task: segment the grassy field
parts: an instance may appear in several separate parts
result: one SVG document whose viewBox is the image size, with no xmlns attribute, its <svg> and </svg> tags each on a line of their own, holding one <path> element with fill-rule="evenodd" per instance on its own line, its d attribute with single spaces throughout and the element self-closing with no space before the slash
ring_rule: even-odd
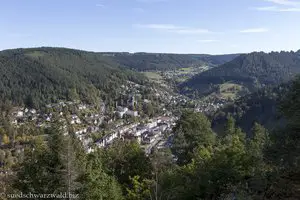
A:
<svg viewBox="0 0 300 200">
<path fill-rule="evenodd" d="M 235 99 L 240 91 L 243 90 L 243 87 L 240 85 L 232 83 L 224 83 L 219 86 L 219 94 L 221 97 Z"/>
<path fill-rule="evenodd" d="M 242 88 L 242 86 L 237 84 L 231 83 L 223 83 L 225 84 L 221 84 L 220 87 L 220 92 L 223 93 L 221 92 L 227 93 L 231 93 L 233 91 L 240 91 Z"/>
<path fill-rule="evenodd" d="M 179 72 L 177 73 L 182 74 L 187 74 L 191 73 L 194 69 L 193 67 L 190 67 L 186 68 L 182 68 L 178 70 Z"/>
<path fill-rule="evenodd" d="M 26 53 L 27 56 L 35 58 L 41 57 L 45 55 L 43 52 L 38 51 L 34 51 L 30 53 Z"/>
<path fill-rule="evenodd" d="M 189 78 L 183 77 L 179 77 L 181 78 L 177 78 L 176 81 L 176 82 L 181 83 L 187 80 Z"/>
<path fill-rule="evenodd" d="M 159 83 L 163 83 L 163 78 L 159 73 L 153 72 L 142 72 L 142 74 L 143 74 L 148 78 L 153 81 Z"/>
<path fill-rule="evenodd" d="M 230 83 L 225 83 L 220 85 L 219 86 L 219 92 L 214 92 L 207 96 L 202 99 L 205 100 L 206 100 L 213 97 L 229 99 L 235 99 L 237 98 L 239 93 L 244 90 L 244 87 L 238 84 Z"/>
</svg>

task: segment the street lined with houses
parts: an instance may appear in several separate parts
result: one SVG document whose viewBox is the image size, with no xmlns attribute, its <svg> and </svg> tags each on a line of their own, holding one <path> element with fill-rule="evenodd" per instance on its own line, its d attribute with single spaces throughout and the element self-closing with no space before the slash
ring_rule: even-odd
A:
<svg viewBox="0 0 300 200">
<path fill-rule="evenodd" d="M 225 100 L 215 99 L 204 101 L 192 102 L 187 97 L 174 93 L 169 93 L 168 89 L 148 88 L 128 81 L 128 84 L 121 87 L 122 91 L 122 97 L 114 103 L 110 105 L 102 101 L 97 105 L 88 104 L 78 101 L 61 101 L 47 105 L 45 110 L 32 109 L 21 107 L 13 109 L 10 122 L 17 127 L 27 124 L 32 124 L 40 128 L 44 128 L 51 127 L 52 124 L 58 122 L 63 125 L 65 135 L 74 134 L 82 143 L 87 152 L 93 152 L 97 148 L 106 148 L 116 140 L 134 140 L 138 142 L 148 155 L 154 147 L 162 148 L 167 145 L 171 144 L 166 135 L 172 134 L 172 128 L 175 126 L 180 114 L 175 112 L 181 107 L 186 107 L 188 104 L 194 111 L 208 113 L 220 108 L 226 104 Z M 156 103 L 158 113 L 151 113 L 151 108 Z"/>
</svg>

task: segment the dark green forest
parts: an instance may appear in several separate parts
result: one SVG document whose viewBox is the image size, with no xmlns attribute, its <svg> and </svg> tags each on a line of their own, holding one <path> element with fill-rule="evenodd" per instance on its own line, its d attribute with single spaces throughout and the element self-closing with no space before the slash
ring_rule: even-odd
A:
<svg viewBox="0 0 300 200">
<path fill-rule="evenodd" d="M 79 99 L 86 102 L 92 103 L 96 103 L 100 97 L 105 97 L 117 94 L 121 84 L 128 80 L 140 83 L 145 82 L 145 77 L 139 74 L 126 69 L 119 64 L 108 58 L 95 53 L 69 49 L 59 48 L 36 48 L 31 49 L 22 49 L 8 50 L 0 52 L 0 101 L 8 100 L 17 105 L 25 104 L 31 107 L 39 107 L 48 103 L 56 102 L 59 100 L 74 100 Z"/>
<path fill-rule="evenodd" d="M 295 75 L 300 73 L 300 57 L 299 52 L 273 52 L 271 53 L 257 52 L 241 55 L 233 60 L 224 64 L 219 67 L 211 69 L 193 77 L 180 85 L 181 90 L 185 93 L 191 90 L 197 90 L 201 96 L 215 92 L 218 85 L 228 82 L 240 84 L 252 92 L 267 85 L 278 85 L 284 82 L 291 80 Z"/>
<path fill-rule="evenodd" d="M 188 67 L 197 66 L 205 64 L 206 65 L 215 66 L 223 64 L 232 60 L 240 54 L 218 55 L 209 55 L 201 54 L 197 55 L 189 54 L 171 54 L 149 53 L 136 53 L 132 54 L 128 53 L 101 53 L 102 55 L 106 55 L 107 57 L 111 57 L 117 62 L 123 66 L 125 66 L 130 69 L 141 71 L 150 70 L 157 70 L 162 71 Z"/>
<path fill-rule="evenodd" d="M 212 124 L 213 129 L 217 132 L 222 131 L 223 127 L 229 114 L 231 116 L 236 120 L 237 125 L 242 128 L 242 130 L 251 135 L 251 129 L 254 123 L 256 122 L 264 126 L 269 130 L 273 130 L 282 127 L 286 122 L 286 121 L 280 112 L 279 107 L 288 91 L 291 89 L 291 81 L 288 82 L 279 86 L 267 86 L 257 91 L 247 95 L 241 97 L 232 103 L 228 104 L 223 108 L 211 114 Z"/>
<path fill-rule="evenodd" d="M 46 104 L 56 102 L 60 100 L 80 100 L 90 103 L 98 103 L 100 98 L 105 99 L 116 96 L 119 92 L 120 86 L 129 80 L 137 83 L 146 84 L 147 80 L 142 74 L 133 71 L 156 70 L 167 70 L 193 66 L 205 63 L 212 65 L 216 65 L 227 62 L 238 55 L 223 55 L 219 56 L 199 55 L 154 54 L 150 54 L 138 53 L 134 54 L 124 53 L 98 53 L 62 48 L 55 48 L 41 47 L 43 48 L 19 49 L 0 51 L 0 101 L 10 101 L 14 105 L 26 105 L 30 107 L 38 108 Z"/>
</svg>

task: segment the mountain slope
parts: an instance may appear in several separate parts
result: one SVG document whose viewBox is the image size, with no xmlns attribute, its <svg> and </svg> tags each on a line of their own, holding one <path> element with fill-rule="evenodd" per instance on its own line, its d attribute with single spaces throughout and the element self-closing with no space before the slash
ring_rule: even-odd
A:
<svg viewBox="0 0 300 200">
<path fill-rule="evenodd" d="M 189 88 L 193 90 L 197 90 L 201 95 L 210 94 L 216 90 L 218 85 L 228 82 L 239 84 L 244 86 L 251 91 L 255 91 L 255 89 L 263 87 L 265 85 L 276 85 L 291 80 L 294 76 L 296 74 L 300 73 L 300 59 L 299 54 L 292 52 L 273 52 L 268 54 L 261 52 L 255 52 L 253 53 L 241 55 L 233 60 L 218 67 L 209 70 L 197 75 L 180 85 L 183 92 L 188 92 L 185 88 Z"/>
<path fill-rule="evenodd" d="M 276 87 L 267 87 L 259 90 L 253 93 L 242 97 L 234 102 L 219 110 L 211 116 L 212 120 L 212 126 L 215 131 L 218 132 L 223 130 L 226 123 L 226 116 L 229 114 L 234 117 L 236 121 L 238 126 L 242 128 L 246 133 L 251 134 L 251 129 L 253 126 L 254 122 L 257 122 L 265 127 L 270 130 L 273 130 L 280 127 L 284 124 L 284 120 L 279 110 L 279 106 L 282 101 L 289 90 L 291 85 L 290 82 Z"/>
<path fill-rule="evenodd" d="M 152 70 L 162 70 L 160 71 L 168 70 L 172 70 L 176 69 L 181 68 L 196 66 L 205 64 L 213 66 L 222 64 L 232 60 L 240 54 L 218 55 L 192 54 L 173 54 L 151 53 L 132 53 L 134 54 L 128 53 L 99 53 L 102 55 L 113 58 L 117 62 L 121 65 L 126 67 L 130 69 L 134 69 L 139 71 Z"/>
<path fill-rule="evenodd" d="M 69 49 L 57 48 L 36 48 L 32 49 L 22 49 L 8 50 L 0 52 L 0 101 L 10 100 L 15 104 L 20 105 L 29 101 L 34 106 L 38 106 L 42 104 L 53 102 L 61 99 L 72 100 L 79 98 L 88 102 L 97 102 L 101 91 L 101 95 L 114 95 L 121 84 L 128 80 L 136 82 L 143 82 L 145 77 L 137 73 L 121 68 L 119 64 L 108 58 L 95 53 Z"/>
</svg>

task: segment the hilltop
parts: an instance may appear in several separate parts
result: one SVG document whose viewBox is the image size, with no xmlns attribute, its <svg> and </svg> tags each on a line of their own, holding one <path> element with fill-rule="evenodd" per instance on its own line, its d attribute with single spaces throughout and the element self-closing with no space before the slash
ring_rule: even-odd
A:
<svg viewBox="0 0 300 200">
<path fill-rule="evenodd" d="M 1 76 L 0 83 L 0 101 L 8 100 L 15 104 L 20 105 L 24 103 L 31 107 L 36 107 L 60 100 L 71 100 L 78 99 L 90 103 L 98 102 L 100 95 L 103 97 L 113 96 L 118 93 L 121 85 L 126 81 L 141 83 L 145 82 L 145 77 L 138 73 L 126 69 L 116 62 L 109 58 L 96 53 L 70 49 L 60 48 L 33 48 L 29 49 L 17 49 L 2 51 L 0 53 L 0 72 Z"/>
<path fill-rule="evenodd" d="M 128 68 L 140 71 L 153 70 L 157 70 L 162 71 L 179 69 L 180 68 L 184 68 L 197 66 L 205 64 L 206 65 L 215 66 L 226 63 L 226 62 L 230 61 L 238 56 L 239 54 L 218 55 L 196 54 L 182 54 L 148 53 L 129 53 L 123 52 L 125 53 L 100 53 L 100 54 L 111 58 L 120 64 Z"/>
<path fill-rule="evenodd" d="M 192 69 L 204 65 L 215 66 L 231 60 L 237 56 L 237 54 L 227 55 L 220 55 L 214 56 L 210 55 L 172 54 L 136 53 L 101 53 L 62 48 L 41 47 L 41 48 L 18 49 L 6 50 L 0 52 L 0 73 L 2 76 L 0 81 L 1 101 L 10 101 L 15 105 L 26 105 L 30 107 L 36 107 L 61 100 L 81 100 L 88 103 L 92 103 L 99 102 L 99 98 L 104 99 L 115 98 L 121 91 L 120 86 L 127 81 L 143 84 L 149 83 L 147 77 L 137 71 L 145 71 L 162 70 L 160 71 L 172 70 L 189 67 Z"/>
<path fill-rule="evenodd" d="M 226 63 L 218 67 L 212 68 L 193 77 L 180 85 L 181 90 L 185 93 L 190 93 L 190 91 L 197 91 L 201 96 L 208 95 L 219 90 L 220 85 L 228 83 L 241 85 L 246 90 L 252 92 L 267 85 L 276 85 L 291 80 L 295 75 L 300 73 L 300 60 L 299 53 L 281 51 L 283 52 L 275 52 L 269 53 L 259 52 L 255 52 L 248 54 L 244 54 L 239 56 L 233 60 Z"/>
</svg>

